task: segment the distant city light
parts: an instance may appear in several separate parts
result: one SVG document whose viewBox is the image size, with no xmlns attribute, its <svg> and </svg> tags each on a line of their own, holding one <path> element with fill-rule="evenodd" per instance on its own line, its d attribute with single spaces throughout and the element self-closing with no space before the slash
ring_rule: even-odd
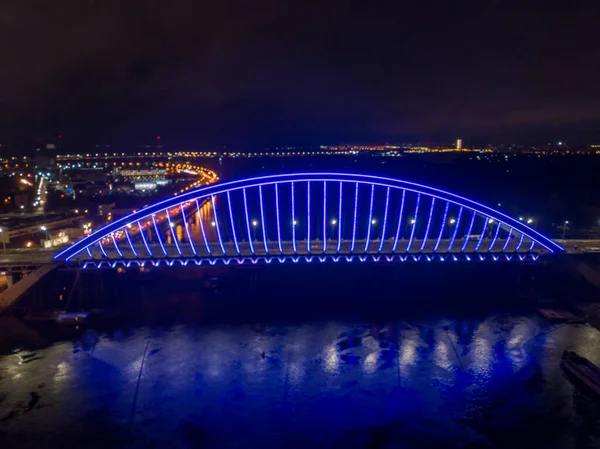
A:
<svg viewBox="0 0 600 449">
<path fill-rule="evenodd" d="M 212 227 L 216 227 L 216 222 L 214 221 L 212 221 L 211 224 Z"/>
<path fill-rule="evenodd" d="M 450 224 L 455 224 L 456 222 L 457 221 L 453 218 L 452 218 L 449 220 Z"/>
<path fill-rule="evenodd" d="M 332 219 L 331 222 L 332 225 L 336 225 L 337 224 L 337 220 L 336 219 Z"/>
<path fill-rule="evenodd" d="M 534 220 L 532 218 L 528 218 L 527 220 L 527 224 L 529 224 L 533 223 Z"/>
<path fill-rule="evenodd" d="M 257 225 L 258 227 L 258 222 L 257 220 L 253 220 L 252 222 L 252 226 L 256 227 Z"/>
<path fill-rule="evenodd" d="M 372 225 L 374 225 L 378 222 L 377 221 L 376 219 L 372 219 L 371 222 Z"/>
<path fill-rule="evenodd" d="M 416 222 L 416 218 L 415 220 L 414 218 L 410 220 L 410 224 L 415 224 Z"/>
<path fill-rule="evenodd" d="M 298 222 L 297 220 L 293 220 L 292 224 L 295 226 L 299 223 Z"/>
</svg>

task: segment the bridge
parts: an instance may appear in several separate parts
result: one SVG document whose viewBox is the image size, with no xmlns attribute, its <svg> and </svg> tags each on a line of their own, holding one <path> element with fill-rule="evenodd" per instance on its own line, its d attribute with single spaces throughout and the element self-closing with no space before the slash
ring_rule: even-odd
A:
<svg viewBox="0 0 600 449">
<path fill-rule="evenodd" d="M 287 262 L 392 261 L 534 261 L 544 255 L 564 252 L 561 246 L 524 223 L 476 201 L 432 187 L 392 178 L 344 173 L 301 173 L 257 177 L 209 185 L 157 202 L 109 224 L 58 253 L 54 260 L 85 268 L 92 267 L 201 265 Z"/>
</svg>

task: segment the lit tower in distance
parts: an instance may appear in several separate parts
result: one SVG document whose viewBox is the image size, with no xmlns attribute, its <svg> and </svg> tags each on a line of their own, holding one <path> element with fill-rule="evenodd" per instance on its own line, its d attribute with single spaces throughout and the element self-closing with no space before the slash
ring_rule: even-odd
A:
<svg viewBox="0 0 600 449">
<path fill-rule="evenodd" d="M 462 139 L 457 139 L 456 144 L 456 148 L 459 152 L 462 148 Z"/>
</svg>

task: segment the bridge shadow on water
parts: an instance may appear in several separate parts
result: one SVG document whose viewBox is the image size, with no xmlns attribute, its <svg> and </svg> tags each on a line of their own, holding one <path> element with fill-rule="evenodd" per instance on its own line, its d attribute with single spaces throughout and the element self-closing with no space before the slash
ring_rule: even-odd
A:
<svg viewBox="0 0 600 449">
<path fill-rule="evenodd" d="M 387 265 L 365 264 L 299 264 L 291 265 L 158 269 L 147 272 L 132 271 L 118 273 L 112 270 L 83 272 L 68 305 L 71 310 L 98 310 L 118 312 L 122 319 L 133 326 L 172 323 L 298 323 L 314 320 L 355 320 L 426 319 L 472 317 L 483 317 L 492 313 L 514 313 L 531 308 L 531 303 L 524 299 L 536 269 L 532 266 L 521 267 L 511 264 L 465 264 L 455 265 L 425 264 Z M 72 271 L 56 275 L 53 282 L 71 288 Z M 65 302 L 47 298 L 46 305 L 56 307 L 65 306 Z"/>
</svg>

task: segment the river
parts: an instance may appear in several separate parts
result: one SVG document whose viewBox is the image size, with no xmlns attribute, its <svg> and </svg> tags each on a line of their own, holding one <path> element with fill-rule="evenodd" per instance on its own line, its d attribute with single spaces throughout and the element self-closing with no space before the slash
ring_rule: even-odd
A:
<svg viewBox="0 0 600 449">
<path fill-rule="evenodd" d="M 0 447 L 59 447 L 344 448 L 459 447 L 594 448 L 600 444 L 600 406 L 585 393 L 574 387 L 559 366 L 564 349 L 574 350 L 600 364 L 600 332 L 588 325 L 556 324 L 542 319 L 527 301 L 501 288 L 494 294 L 477 287 L 491 281 L 484 272 L 470 272 L 461 279 L 455 271 L 455 285 L 471 278 L 474 287 L 436 288 L 448 278 L 432 268 L 394 268 L 389 271 L 365 265 L 335 267 L 328 264 L 308 267 L 291 265 L 235 271 L 218 279 L 208 288 L 194 288 L 201 282 L 183 277 L 176 290 L 159 271 L 135 282 L 140 288 L 114 294 L 139 308 L 141 316 L 100 323 L 56 336 L 45 331 L 46 345 L 17 345 L 0 358 Z M 112 275 L 115 285 L 133 285 L 131 274 Z M 425 277 L 430 286 L 408 281 Z"/>
</svg>

